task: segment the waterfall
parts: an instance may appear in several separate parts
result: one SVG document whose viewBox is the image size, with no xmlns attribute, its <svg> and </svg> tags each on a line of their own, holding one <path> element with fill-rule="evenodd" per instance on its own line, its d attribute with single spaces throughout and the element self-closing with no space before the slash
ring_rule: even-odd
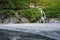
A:
<svg viewBox="0 0 60 40">
<path fill-rule="evenodd" d="M 46 15 L 42 8 L 39 8 L 41 15 L 41 22 L 42 20 L 44 24 L 45 23 Z"/>
</svg>

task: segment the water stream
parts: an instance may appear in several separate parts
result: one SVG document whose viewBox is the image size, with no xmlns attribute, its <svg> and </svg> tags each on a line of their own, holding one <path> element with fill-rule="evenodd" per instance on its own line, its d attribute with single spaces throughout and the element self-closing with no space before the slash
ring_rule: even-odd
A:
<svg viewBox="0 0 60 40">
<path fill-rule="evenodd" d="M 41 31 L 35 34 L 35 33 L 26 32 L 18 31 L 5 30 L 0 30 L 0 40 L 58 40 L 53 38 L 52 38 L 45 36 L 43 36 L 45 35 L 49 35 L 49 36 L 54 34 L 56 32 L 55 36 L 56 35 L 57 35 L 59 39 L 60 36 L 56 34 L 59 34 L 60 31 Z M 43 35 L 42 34 L 43 34 L 45 34 Z"/>
<path fill-rule="evenodd" d="M 60 40 L 60 25 L 58 24 L 41 24 L 37 23 L 39 24 L 33 23 L 35 24 L 0 24 L 0 40 Z M 38 27 L 37 28 L 37 26 L 38 26 Z"/>
<path fill-rule="evenodd" d="M 46 15 L 44 11 L 43 12 L 43 8 L 39 8 L 39 9 L 41 16 L 41 20 L 44 24 L 45 23 Z"/>
</svg>

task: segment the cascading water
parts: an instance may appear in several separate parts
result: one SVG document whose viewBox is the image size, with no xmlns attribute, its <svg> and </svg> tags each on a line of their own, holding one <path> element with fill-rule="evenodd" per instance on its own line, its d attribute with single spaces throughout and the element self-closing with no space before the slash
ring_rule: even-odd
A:
<svg viewBox="0 0 60 40">
<path fill-rule="evenodd" d="M 45 23 L 46 15 L 44 11 L 43 12 L 43 8 L 39 8 L 41 15 L 41 22 L 42 20 L 44 24 Z"/>
</svg>

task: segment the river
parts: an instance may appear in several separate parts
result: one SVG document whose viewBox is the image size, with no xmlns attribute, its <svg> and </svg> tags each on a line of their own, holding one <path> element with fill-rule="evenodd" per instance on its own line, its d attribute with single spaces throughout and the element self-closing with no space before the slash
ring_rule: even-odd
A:
<svg viewBox="0 0 60 40">
<path fill-rule="evenodd" d="M 60 40 L 60 25 L 59 24 L 27 24 L 27 25 L 26 24 L 0 24 L 0 40 Z M 28 25 L 30 25 L 29 27 Z M 48 25 L 50 25 L 49 27 Z M 37 26 L 38 25 L 38 27 Z M 43 26 L 43 25 L 45 25 Z M 23 26 L 25 26 L 23 27 Z M 31 26 L 33 26 L 31 27 Z M 38 29 L 38 28 L 40 28 Z M 36 27 L 35 27 L 36 26 Z M 44 28 L 45 28 L 45 29 Z M 40 30 L 39 29 L 40 29 Z M 44 29 L 44 30 L 43 30 Z M 50 30 L 51 29 L 51 30 Z M 57 30 L 58 29 L 58 30 Z"/>
</svg>

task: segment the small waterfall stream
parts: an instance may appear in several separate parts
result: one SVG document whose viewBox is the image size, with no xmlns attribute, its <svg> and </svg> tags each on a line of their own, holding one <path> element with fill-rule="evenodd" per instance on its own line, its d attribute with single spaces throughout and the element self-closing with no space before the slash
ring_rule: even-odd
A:
<svg viewBox="0 0 60 40">
<path fill-rule="evenodd" d="M 39 10 L 41 14 L 41 20 L 44 24 L 45 23 L 46 15 L 42 8 L 39 8 Z"/>
</svg>

